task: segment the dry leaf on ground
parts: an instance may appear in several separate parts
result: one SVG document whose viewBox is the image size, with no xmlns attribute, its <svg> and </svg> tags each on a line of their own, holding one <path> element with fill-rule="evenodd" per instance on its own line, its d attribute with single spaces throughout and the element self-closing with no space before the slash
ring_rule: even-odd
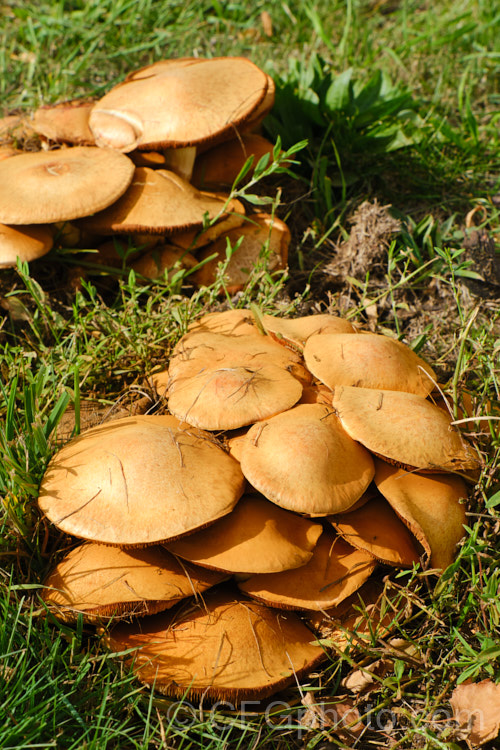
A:
<svg viewBox="0 0 500 750">
<path fill-rule="evenodd" d="M 330 728 L 335 728 L 337 735 L 345 741 L 351 738 L 358 738 L 366 728 L 360 720 L 360 714 L 352 699 L 344 698 L 339 702 L 329 698 L 316 700 L 312 693 L 306 693 L 300 702 L 308 708 L 301 719 L 301 725 L 323 730 Z"/>
<path fill-rule="evenodd" d="M 463 683 L 454 689 L 450 702 L 453 710 L 454 718 L 458 723 L 463 736 L 470 748 L 476 747 L 497 738 L 500 728 L 500 684 L 495 685 L 491 680 L 487 679 L 477 683 Z"/>
</svg>

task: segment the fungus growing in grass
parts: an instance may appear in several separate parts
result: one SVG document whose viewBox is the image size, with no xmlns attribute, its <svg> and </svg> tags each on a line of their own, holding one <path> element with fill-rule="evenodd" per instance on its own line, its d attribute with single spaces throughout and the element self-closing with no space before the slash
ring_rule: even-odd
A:
<svg viewBox="0 0 500 750">
<path fill-rule="evenodd" d="M 270 365 L 285 370 L 303 383 L 310 382 L 311 376 L 302 364 L 299 354 L 281 346 L 266 336 L 262 336 L 256 327 L 250 333 L 235 336 L 198 329 L 193 329 L 180 340 L 174 349 L 169 364 L 168 371 L 157 373 L 152 377 L 155 386 L 160 393 L 175 380 L 193 377 L 206 371 L 222 368 L 234 368 L 249 367 L 253 370 Z"/>
<path fill-rule="evenodd" d="M 366 551 L 353 548 L 340 537 L 335 535 L 332 530 L 325 530 L 314 548 L 312 558 L 304 565 L 294 569 L 276 573 L 254 575 L 237 585 L 247 595 L 271 606 L 288 609 L 321 610 L 337 605 L 362 586 L 376 567 L 376 560 Z"/>
<path fill-rule="evenodd" d="M 448 414 L 421 396 L 404 392 L 341 386 L 334 389 L 332 403 L 346 432 L 375 454 L 386 460 L 411 469 L 442 471 L 464 471 L 478 469 L 479 463 L 471 448 L 452 424 Z"/>
<path fill-rule="evenodd" d="M 72 550 L 50 573 L 43 584 L 42 599 L 61 619 L 74 622 L 81 613 L 85 621 L 96 622 L 149 615 L 172 607 L 184 598 L 197 595 L 225 579 L 223 574 L 180 562 L 161 546 L 151 546 L 143 549 L 125 550 L 118 547 L 87 542 Z"/>
<path fill-rule="evenodd" d="M 50 141 L 57 143 L 65 143 L 86 146 L 95 145 L 94 139 L 88 125 L 90 112 L 94 105 L 94 100 L 81 100 L 77 99 L 50 105 L 46 105 L 37 109 L 33 115 L 32 126 L 35 132 Z"/>
<path fill-rule="evenodd" d="M 226 207 L 226 201 L 215 195 L 200 192 L 176 174 L 167 170 L 153 170 L 148 168 L 138 167 L 128 188 L 120 198 L 106 209 L 86 218 L 79 223 L 83 229 L 99 234 L 147 232 L 153 234 L 170 234 L 178 230 L 202 226 L 205 218 L 213 219 L 233 209 L 230 202 Z"/>
<path fill-rule="evenodd" d="M 224 270 L 224 286 L 229 294 L 233 294 L 242 289 L 248 281 L 253 269 L 265 260 L 266 271 L 271 272 L 283 269 L 287 266 L 288 250 L 291 237 L 289 229 L 283 221 L 268 214 L 258 213 L 249 217 L 245 223 L 220 235 L 217 240 L 203 249 L 199 256 L 199 261 L 206 261 L 201 268 L 193 274 L 193 281 L 200 286 L 209 286 L 216 281 L 219 263 L 227 261 L 227 249 L 228 241 L 233 249 Z"/>
<path fill-rule="evenodd" d="M 50 461 L 40 486 L 39 507 L 58 528 L 74 536 L 98 542 L 123 546 L 145 546 L 175 538 L 211 523 L 232 509 L 243 492 L 244 481 L 239 464 L 216 443 L 212 435 L 180 423 L 172 416 L 137 416 L 114 421 L 92 429 L 67 443 Z"/>
<path fill-rule="evenodd" d="M 125 191 L 131 182 L 134 172 L 134 165 L 124 154 L 108 149 L 77 147 L 51 151 L 27 153 L 0 162 L 0 221 L 7 224 L 44 224 L 75 219 L 100 211 L 116 201 Z"/>
<path fill-rule="evenodd" d="M 465 535 L 464 527 L 467 521 L 464 501 L 467 497 L 467 489 L 464 481 L 458 476 L 443 474 L 426 475 L 411 473 L 380 461 L 376 461 L 375 481 L 380 492 L 387 500 L 395 512 L 421 544 L 429 558 L 431 568 L 444 569 L 454 561 L 457 544 Z"/>
<path fill-rule="evenodd" d="M 221 57 L 209 59 L 189 58 L 160 61 L 129 74 L 124 82 L 111 89 L 94 107 L 90 116 L 90 126 L 98 145 L 111 147 L 126 152 L 138 148 L 148 150 L 191 147 L 233 137 L 235 132 L 252 116 L 263 101 L 269 85 L 267 75 L 245 57 Z"/>
<path fill-rule="evenodd" d="M 266 154 L 272 157 L 274 147 L 272 143 L 258 134 L 247 133 L 238 138 L 227 141 L 201 153 L 196 159 L 191 180 L 194 185 L 200 189 L 217 189 L 223 187 L 231 187 L 249 157 L 254 156 L 251 168 L 247 176 L 251 176 L 259 160 Z"/>
<path fill-rule="evenodd" d="M 374 468 L 372 457 L 364 448 L 349 437 L 329 407 L 318 404 L 308 404 L 298 406 L 252 426 L 248 432 L 241 451 L 241 467 L 245 476 L 257 490 L 273 502 L 287 509 L 312 516 L 323 516 L 347 510 L 362 496 L 373 478 Z"/>
<path fill-rule="evenodd" d="M 383 497 L 379 496 L 371 499 L 361 507 L 355 510 L 328 518 L 336 530 L 348 543 L 357 548 L 366 550 L 377 559 L 384 563 L 401 567 L 410 567 L 420 559 L 420 550 L 415 537 L 403 523 Z"/>
<path fill-rule="evenodd" d="M 167 545 L 168 549 L 175 554 L 198 565 L 219 570 L 240 573 L 271 573 L 298 567 L 308 562 L 312 556 L 314 547 L 322 531 L 321 525 L 284 510 L 257 495 L 245 495 L 240 500 L 232 512 L 209 527 Z"/>
<path fill-rule="evenodd" d="M 293 318 L 285 318 L 264 314 L 261 319 L 265 329 L 273 334 L 275 338 L 285 343 L 290 343 L 302 349 L 309 338 L 316 334 L 347 334 L 356 333 L 356 329 L 351 322 L 339 317 L 327 314 L 310 315 Z"/>
<path fill-rule="evenodd" d="M 173 378 L 168 389 L 168 404 L 170 412 L 179 419 L 206 430 L 232 430 L 274 415 L 291 407 L 299 400 L 302 393 L 302 384 L 284 368 L 273 364 L 255 365 L 250 357 L 239 365 L 233 364 L 228 356 L 228 363 L 221 362 L 218 367 L 208 367 L 202 371 L 191 376 Z M 153 375 L 153 380 L 158 390 L 159 382 Z"/>
<path fill-rule="evenodd" d="M 53 228 L 48 225 L 43 225 L 24 226 L 20 225 L 10 226 L 0 224 L 0 268 L 15 267 L 18 259 L 24 262 L 30 262 L 44 255 L 49 252 L 53 245 Z"/>
<path fill-rule="evenodd" d="M 214 591 L 205 595 L 203 604 L 196 605 L 186 612 L 157 614 L 135 623 L 119 623 L 106 637 L 110 648 L 118 652 L 134 649 L 126 658 L 133 663 L 134 672 L 141 682 L 154 686 L 159 692 L 179 697 L 221 699 L 237 703 L 242 700 L 263 699 L 291 684 L 295 684 L 325 657 L 323 649 L 313 643 L 315 637 L 295 613 L 276 611 L 234 595 L 230 592 Z"/>
<path fill-rule="evenodd" d="M 169 280 L 176 272 L 182 269 L 188 270 L 194 268 L 198 262 L 196 258 L 190 253 L 182 250 L 171 245 L 161 245 L 149 250 L 138 259 L 131 264 L 131 268 L 140 275 L 146 278 L 153 280 L 163 276 L 166 272 Z"/>
<path fill-rule="evenodd" d="M 432 368 L 405 345 L 386 336 L 369 333 L 363 333 L 356 336 L 341 333 L 329 334 L 319 333 L 308 338 L 304 348 L 304 358 L 307 366 L 314 376 L 331 388 L 344 385 L 414 393 L 426 397 L 433 389 L 436 377 Z"/>
</svg>

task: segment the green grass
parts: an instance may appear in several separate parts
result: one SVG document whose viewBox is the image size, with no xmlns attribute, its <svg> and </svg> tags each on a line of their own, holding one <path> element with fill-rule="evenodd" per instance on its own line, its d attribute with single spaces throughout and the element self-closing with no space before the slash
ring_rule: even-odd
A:
<svg viewBox="0 0 500 750">
<path fill-rule="evenodd" d="M 466 213 L 480 206 L 478 227 L 499 245 L 500 16 L 493 3 L 480 0 L 430 2 L 350 0 L 318 3 L 292 2 L 172 2 L 114 0 L 38 2 L 7 0 L 0 8 L 0 94 L 4 111 L 35 108 L 38 104 L 83 96 L 98 96 L 131 69 L 170 55 L 246 55 L 270 72 L 278 83 L 277 106 L 266 128 L 288 148 L 307 137 L 308 145 L 294 154 L 293 177 L 273 167 L 243 190 L 245 197 L 273 196 L 273 206 L 292 228 L 293 242 L 289 273 L 274 279 L 259 267 L 244 294 L 230 300 L 221 283 L 195 292 L 181 273 L 169 282 L 145 283 L 126 273 L 112 285 L 93 275 L 76 291 L 66 286 L 71 271 L 81 260 L 72 250 L 56 251 L 32 266 L 0 272 L 0 301 L 6 314 L 0 329 L 0 419 L 2 522 L 0 541 L 0 748 L 76 748 L 309 748 L 327 739 L 336 747 L 350 746 L 333 731 L 301 728 L 302 707 L 298 690 L 287 691 L 293 707 L 242 720 L 229 712 L 177 714 L 165 699 L 138 685 L 116 659 L 109 656 L 92 629 L 64 626 L 45 614 L 36 591 L 65 540 L 40 517 L 36 508 L 37 486 L 55 447 L 56 426 L 63 410 L 85 398 L 98 398 L 107 406 L 143 393 L 145 376 L 168 360 L 169 351 L 197 315 L 224 304 L 243 307 L 255 303 L 266 311 L 288 315 L 316 311 L 340 312 L 361 323 L 406 340 L 437 368 L 440 380 L 459 404 L 463 388 L 472 394 L 478 415 L 499 414 L 500 279 L 481 280 L 485 262 L 478 250 L 464 250 Z M 456 561 L 438 581 L 419 570 L 392 575 L 412 613 L 395 634 L 418 646 L 416 658 L 395 660 L 394 668 L 358 706 L 372 727 L 359 742 L 359 748 L 383 746 L 387 739 L 376 722 L 385 709 L 394 712 L 396 726 L 391 732 L 400 748 L 465 748 L 447 721 L 451 691 L 462 679 L 498 679 L 499 555 L 496 543 L 500 503 L 498 421 L 476 419 L 462 427 L 482 452 L 485 467 L 470 502 L 469 529 Z M 363 201 L 376 198 L 404 223 L 377 261 L 337 284 L 326 269 L 342 241 L 349 237 L 353 212 Z M 362 649 L 351 649 L 341 658 L 333 654 L 322 675 L 320 695 L 333 695 L 353 665 L 369 665 L 386 653 L 386 644 L 377 641 Z M 266 37 L 259 15 L 265 10 L 272 16 L 274 36 Z"/>
</svg>

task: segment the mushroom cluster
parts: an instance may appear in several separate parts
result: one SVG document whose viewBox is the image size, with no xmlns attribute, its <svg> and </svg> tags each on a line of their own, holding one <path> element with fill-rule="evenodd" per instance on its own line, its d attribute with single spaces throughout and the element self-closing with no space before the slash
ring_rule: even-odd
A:
<svg viewBox="0 0 500 750">
<path fill-rule="evenodd" d="M 97 426 L 68 441 L 51 459 L 40 487 L 39 508 L 60 529 L 82 541 L 48 574 L 42 596 L 59 617 L 101 623 L 113 619 L 107 637 L 111 650 L 127 653 L 138 679 L 169 695 L 222 698 L 227 700 L 262 699 L 306 674 L 326 655 L 313 634 L 327 635 L 339 648 L 346 645 L 346 629 L 355 631 L 358 639 L 389 631 L 398 612 L 381 605 L 381 588 L 372 572 L 381 565 L 405 568 L 420 563 L 437 573 L 450 564 L 464 532 L 466 481 L 478 469 L 479 460 L 443 408 L 432 401 L 436 377 L 431 367 L 405 345 L 388 337 L 359 331 L 350 322 L 327 314 L 287 319 L 237 310 L 209 314 L 197 321 L 175 347 L 167 369 L 152 376 L 159 398 L 168 401 L 168 414 L 132 416 Z"/>
<path fill-rule="evenodd" d="M 195 269 L 190 280 L 197 285 L 209 285 L 216 279 L 218 262 L 226 261 L 228 241 L 234 249 L 225 270 L 225 284 L 231 293 L 243 287 L 262 254 L 269 272 L 286 267 L 290 234 L 286 224 L 274 216 L 258 213 L 247 217 L 242 201 L 231 200 L 227 192 L 251 155 L 254 167 L 263 155 L 273 153 L 273 145 L 255 131 L 274 103 L 274 81 L 247 58 L 188 58 L 161 61 L 133 72 L 97 101 L 78 100 L 39 108 L 28 121 L 10 116 L 0 121 L 0 268 L 15 265 L 17 258 L 29 262 L 49 252 L 55 241 L 63 245 L 97 249 L 84 260 L 100 265 L 121 267 L 124 255 L 136 272 L 151 280 L 178 268 Z M 25 141 L 31 131 L 42 150 L 25 152 L 14 147 Z"/>
</svg>

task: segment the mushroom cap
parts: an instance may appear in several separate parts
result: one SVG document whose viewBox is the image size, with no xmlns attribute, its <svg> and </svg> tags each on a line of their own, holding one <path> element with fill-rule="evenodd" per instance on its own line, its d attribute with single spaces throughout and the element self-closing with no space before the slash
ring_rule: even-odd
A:
<svg viewBox="0 0 500 750">
<path fill-rule="evenodd" d="M 356 510 L 330 517 L 329 519 L 336 530 L 348 543 L 357 548 L 366 550 L 380 561 L 393 565 L 403 567 L 411 567 L 413 563 L 419 563 L 420 554 L 416 539 L 392 509 L 388 502 L 383 497 L 379 496 L 373 498 Z"/>
<path fill-rule="evenodd" d="M 201 252 L 199 256 L 200 261 L 206 261 L 202 267 L 193 274 L 193 281 L 200 286 L 210 286 L 216 279 L 219 264 L 227 260 L 227 244 L 228 240 L 233 250 L 224 270 L 224 283 L 230 294 L 244 287 L 255 267 L 265 259 L 266 268 L 269 272 L 285 268 L 287 263 L 289 245 L 291 238 L 290 231 L 285 223 L 276 217 L 262 213 L 250 216 L 247 222 L 221 235 Z M 215 254 L 214 258 L 210 259 Z"/>
<path fill-rule="evenodd" d="M 298 567 L 308 562 L 313 553 L 313 549 L 322 531 L 321 525 L 284 510 L 257 495 L 247 495 L 242 497 L 232 512 L 209 527 L 167 545 L 168 549 L 175 554 L 199 565 L 224 571 L 244 573 L 271 573 Z"/>
<path fill-rule="evenodd" d="M 53 228 L 47 225 L 11 226 L 0 224 L 0 268 L 14 267 L 18 258 L 22 261 L 29 262 L 43 256 L 50 251 L 53 245 Z"/>
<path fill-rule="evenodd" d="M 214 223 L 203 229 L 190 229 L 175 233 L 171 235 L 170 240 L 174 245 L 187 250 L 194 251 L 216 241 L 222 235 L 229 231 L 241 226 L 245 221 L 245 209 L 242 203 L 238 199 L 232 198 L 227 207 L 227 212 Z M 204 195 L 209 195 L 217 197 L 226 202 L 227 196 L 221 193 L 201 193 Z"/>
<path fill-rule="evenodd" d="M 320 610 L 337 605 L 359 588 L 368 578 L 376 566 L 376 561 L 367 551 L 353 548 L 340 537 L 334 535 L 333 530 L 325 530 L 316 545 L 310 561 L 301 567 L 277 573 L 254 575 L 237 585 L 243 592 L 271 606 L 295 609 Z"/>
<path fill-rule="evenodd" d="M 154 685 L 160 692 L 180 697 L 188 696 L 221 699 L 237 702 L 244 699 L 262 699 L 289 685 L 293 684 L 325 657 L 324 649 L 312 643 L 314 636 L 293 612 L 277 612 L 256 603 L 235 597 L 230 593 L 213 591 L 204 598 L 204 602 L 185 614 L 162 613 L 148 618 L 138 624 L 119 623 L 108 636 L 109 647 L 116 651 L 138 648 L 127 658 L 133 661 L 133 669 L 141 682 Z"/>
<path fill-rule="evenodd" d="M 430 557 L 430 565 L 437 569 L 444 569 L 453 562 L 458 542 L 463 538 L 466 520 L 466 506 L 459 501 L 467 498 L 467 490 L 464 481 L 458 476 L 447 474 L 432 474 L 432 476 L 412 473 L 389 465 L 382 461 L 376 461 L 375 481 L 380 492 L 387 500 L 397 514 L 420 542 Z"/>
<path fill-rule="evenodd" d="M 222 57 L 209 59 L 187 58 L 176 60 L 160 61 L 128 76 L 126 80 L 109 91 L 94 107 L 89 120 L 90 128 L 98 145 L 111 147 L 126 152 L 135 148 L 182 147 L 195 145 L 223 136 L 230 139 L 236 129 L 250 117 L 264 98 L 268 87 L 267 75 L 245 57 Z"/>
<path fill-rule="evenodd" d="M 222 367 L 242 367 L 249 366 L 256 368 L 266 365 L 280 366 L 303 382 L 310 382 L 311 376 L 302 364 L 301 358 L 297 353 L 279 345 L 269 337 L 261 335 L 256 327 L 252 332 L 236 336 L 198 329 L 194 329 L 182 337 L 174 349 L 169 363 L 168 374 L 170 379 L 182 378 L 194 375 L 209 369 L 216 369 Z M 164 384 L 164 377 L 160 383 L 159 374 L 154 376 L 159 385 Z"/>
<path fill-rule="evenodd" d="M 33 115 L 32 126 L 35 132 L 52 141 L 59 143 L 66 143 L 89 146 L 95 144 L 93 136 L 88 125 L 89 115 L 94 105 L 94 100 L 80 100 L 76 99 L 52 105 L 43 106 L 37 109 Z"/>
<path fill-rule="evenodd" d="M 198 155 L 195 161 L 192 177 L 192 183 L 200 189 L 208 189 L 223 186 L 231 187 L 249 157 L 253 155 L 254 159 L 250 170 L 247 176 L 252 174 L 259 160 L 266 154 L 272 157 L 274 146 L 269 140 L 257 134 L 251 133 L 246 133 L 237 138 L 223 142 Z"/>
<path fill-rule="evenodd" d="M 86 230 L 100 234 L 109 234 L 115 232 L 129 233 L 146 231 L 150 233 L 164 234 L 191 227 L 201 227 L 206 216 L 212 220 L 225 210 L 230 212 L 231 206 L 225 206 L 225 201 L 216 196 L 198 191 L 175 173 L 165 170 L 154 170 L 144 167 L 137 167 L 129 187 L 120 198 L 106 209 L 81 221 L 80 226 Z"/>
<path fill-rule="evenodd" d="M 278 339 L 282 339 L 284 343 L 291 342 L 302 349 L 306 341 L 312 336 L 316 334 L 326 335 L 327 334 L 349 334 L 356 333 L 356 330 L 352 323 L 342 318 L 328 314 L 307 315 L 295 318 L 285 318 L 264 314 L 262 317 L 262 322 L 266 330 L 275 334 Z"/>
<path fill-rule="evenodd" d="M 51 223 L 61 221 L 68 221 L 100 211 L 116 201 L 126 190 L 134 175 L 134 165 L 126 156 L 110 149 L 77 146 L 58 150 L 27 153 L 0 162 L 0 221 L 7 224 Z"/>
<path fill-rule="evenodd" d="M 188 329 L 190 333 L 197 331 L 205 333 L 211 331 L 215 333 L 220 333 L 232 336 L 237 336 L 243 334 L 248 334 L 252 335 L 259 334 L 258 330 L 255 325 L 253 315 L 251 311 L 247 309 L 230 309 L 220 312 L 215 312 L 206 314 L 197 320 L 190 324 Z"/>
<path fill-rule="evenodd" d="M 302 393 L 302 386 L 298 380 L 286 370 L 274 364 L 254 365 L 250 361 L 240 366 L 222 365 L 216 368 L 208 368 L 192 376 L 173 378 L 168 389 L 168 401 L 169 411 L 179 419 L 206 430 L 232 430 L 274 415 L 291 407 L 299 400 Z M 156 387 L 158 383 L 153 375 L 153 381 Z"/>
<path fill-rule="evenodd" d="M 118 547 L 87 542 L 74 549 L 62 559 L 45 580 L 41 598 L 67 621 L 75 620 L 82 612 L 86 621 L 97 621 L 150 614 L 172 607 L 176 603 L 186 597 L 195 596 L 224 579 L 222 574 L 187 564 L 182 564 L 162 546 L 153 546 L 136 550 L 125 550 Z"/>
<path fill-rule="evenodd" d="M 353 438 L 381 457 L 409 467 L 414 467 L 421 470 L 454 470 L 461 471 L 478 468 L 478 461 L 471 448 L 452 424 L 448 415 L 421 396 L 403 392 L 343 386 L 334 389 L 332 403 L 346 432 Z"/>
<path fill-rule="evenodd" d="M 241 451 L 241 468 L 248 481 L 267 498 L 284 508 L 312 516 L 323 516 L 347 510 L 361 497 L 373 478 L 374 470 L 373 460 L 368 452 L 345 433 L 336 417 L 328 407 L 320 404 L 308 404 L 298 406 L 252 426 L 248 432 Z"/>
<path fill-rule="evenodd" d="M 313 375 L 331 388 L 344 385 L 414 393 L 426 397 L 433 389 L 436 378 L 434 371 L 406 345 L 389 337 L 371 333 L 364 333 L 354 336 L 347 334 L 326 334 L 322 333 L 308 338 L 304 350 L 304 358 L 307 366 Z"/>
<path fill-rule="evenodd" d="M 167 270 L 169 280 L 180 268 L 189 269 L 193 268 L 198 262 L 194 256 L 190 253 L 170 245 L 162 245 L 149 250 L 136 261 L 131 264 L 131 268 L 137 273 L 144 277 L 152 280 L 163 276 Z"/>
<path fill-rule="evenodd" d="M 244 480 L 238 463 L 220 448 L 211 435 L 179 423 L 173 416 L 136 416 L 126 418 L 96 427 L 67 443 L 50 461 L 40 486 L 39 507 L 58 528 L 70 534 L 93 541 L 124 546 L 145 546 L 177 537 L 211 523 L 232 509 L 243 492 Z"/>
</svg>

